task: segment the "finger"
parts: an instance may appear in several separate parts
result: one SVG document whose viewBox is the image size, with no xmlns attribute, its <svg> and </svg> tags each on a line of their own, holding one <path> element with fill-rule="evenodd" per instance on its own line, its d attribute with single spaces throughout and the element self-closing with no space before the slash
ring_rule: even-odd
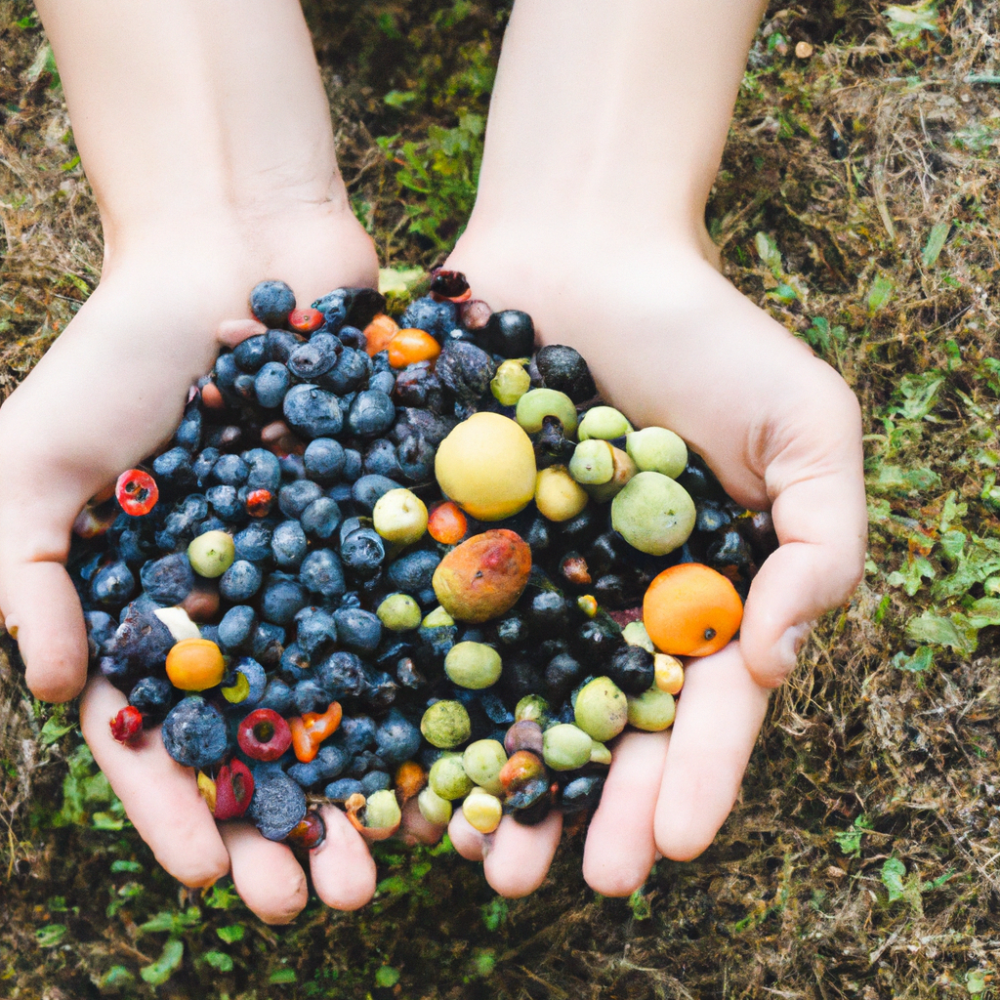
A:
<svg viewBox="0 0 1000 1000">
<path fill-rule="evenodd" d="M 412 798 L 403 805 L 401 825 L 399 836 L 402 841 L 410 846 L 417 844 L 431 845 L 440 842 L 446 828 L 445 824 L 434 824 L 425 819 L 419 808 L 416 798 Z"/>
<path fill-rule="evenodd" d="M 545 879 L 559 843 L 562 829 L 562 815 L 554 809 L 543 822 L 533 826 L 525 826 L 509 816 L 504 817 L 489 843 L 484 860 L 484 873 L 488 882 L 497 893 L 507 898 L 520 898 L 534 892 Z"/>
<path fill-rule="evenodd" d="M 88 684 L 80 708 L 81 729 L 98 765 L 105 774 L 139 834 L 152 850 L 158 861 L 171 875 L 190 887 L 209 886 L 229 871 L 229 857 L 212 815 L 198 790 L 193 769 L 178 764 L 167 754 L 157 729 L 145 731 L 134 746 L 123 746 L 111 737 L 109 722 L 127 702 L 125 696 L 102 677 L 96 677 Z"/>
<path fill-rule="evenodd" d="M 313 885 L 320 899 L 332 908 L 347 911 L 356 910 L 368 903 L 375 894 L 377 873 L 375 863 L 361 834 L 352 826 L 345 813 L 333 806 L 325 806 L 320 810 L 326 827 L 326 838 L 320 846 L 309 852 Z"/>
<path fill-rule="evenodd" d="M 584 878 L 595 891 L 607 896 L 628 896 L 645 882 L 656 859 L 656 847 L 653 834 L 655 809 L 670 738 L 668 733 L 644 733 L 630 732 L 621 738 L 615 748 L 611 768 L 602 792 L 600 803 L 591 821 L 586 840 L 583 867 Z"/>
<path fill-rule="evenodd" d="M 448 827 L 449 837 L 458 854 L 467 860 L 475 862 L 483 862 L 487 852 L 489 841 L 492 835 L 485 835 L 474 829 L 466 819 L 461 808 L 455 809 Z"/>
<path fill-rule="evenodd" d="M 734 642 L 718 653 L 689 664 L 672 731 L 656 805 L 654 829 L 656 847 L 665 856 L 675 860 L 691 860 L 709 846 L 734 805 L 748 761 L 766 712 L 769 690 L 758 685 L 744 666 L 739 643 Z"/>
<path fill-rule="evenodd" d="M 220 834 L 230 857 L 232 878 L 237 892 L 249 908 L 265 923 L 276 925 L 288 924 L 304 909 L 308 901 L 308 889 L 305 873 L 288 846 L 265 839 L 252 824 L 244 822 L 226 822 L 219 825 Z"/>
<path fill-rule="evenodd" d="M 867 533 L 867 518 L 863 476 L 860 409 L 852 392 L 832 371 L 819 382 L 810 405 L 807 425 L 793 413 L 786 418 L 787 430 L 777 433 L 768 446 L 775 453 L 767 465 L 765 477 L 772 502 L 772 515 L 780 547 L 766 560 L 754 580 L 746 604 L 741 631 L 741 643 L 747 667 L 759 684 L 770 687 L 778 686 L 795 665 L 798 650 L 815 618 L 846 600 L 857 585 L 863 570 Z"/>
<path fill-rule="evenodd" d="M 243 341 L 253 336 L 264 335 L 267 331 L 267 326 L 253 319 L 229 319 L 220 323 L 217 332 L 217 340 L 224 346 L 233 348 Z"/>
</svg>

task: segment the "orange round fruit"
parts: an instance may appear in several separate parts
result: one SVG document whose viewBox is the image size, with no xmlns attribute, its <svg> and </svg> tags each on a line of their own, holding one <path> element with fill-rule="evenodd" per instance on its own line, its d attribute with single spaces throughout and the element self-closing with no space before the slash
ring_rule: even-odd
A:
<svg viewBox="0 0 1000 1000">
<path fill-rule="evenodd" d="M 394 335 L 388 344 L 389 360 L 392 367 L 398 369 L 417 362 L 435 360 L 441 352 L 441 346 L 431 335 L 422 330 L 414 328 L 404 328 Z"/>
<path fill-rule="evenodd" d="M 169 679 L 176 688 L 187 691 L 202 691 L 220 684 L 224 677 L 226 666 L 224 657 L 218 645 L 210 640 L 198 638 L 188 638 L 175 643 L 167 654 L 166 663 L 166 671 Z"/>
<path fill-rule="evenodd" d="M 377 314 L 364 330 L 367 344 L 367 353 L 372 356 L 388 348 L 389 343 L 399 331 L 399 326 L 392 318 L 385 314 Z"/>
<path fill-rule="evenodd" d="M 659 651 L 675 656 L 705 656 L 720 650 L 730 641 L 739 629 L 743 613 L 742 601 L 730 580 L 710 567 L 696 563 L 682 563 L 664 570 L 650 584 L 643 601 L 643 622 L 652 641 Z"/>
</svg>

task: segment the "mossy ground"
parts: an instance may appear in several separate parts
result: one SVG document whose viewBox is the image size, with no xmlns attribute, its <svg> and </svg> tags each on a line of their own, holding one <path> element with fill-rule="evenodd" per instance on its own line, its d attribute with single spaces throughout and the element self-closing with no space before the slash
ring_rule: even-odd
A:
<svg viewBox="0 0 1000 1000">
<path fill-rule="evenodd" d="M 290 929 L 271 929 L 251 917 L 227 889 L 188 893 L 158 869 L 81 749 L 72 709 L 49 712 L 27 698 L 6 646 L 0 648 L 0 997 L 23 1000 L 122 995 L 177 997 L 390 996 L 410 997 L 947 998 L 1000 993 L 997 627 L 1000 623 L 1000 451 L 995 428 L 1000 399 L 996 306 L 1000 272 L 999 11 L 987 0 L 928 0 L 905 10 L 866 0 L 805 1 L 769 11 L 753 52 L 708 218 L 732 280 L 841 370 L 864 404 L 872 522 L 868 571 L 857 595 L 818 627 L 791 682 L 775 698 L 736 809 L 711 849 L 692 864 L 659 863 L 644 889 L 627 902 L 596 898 L 580 878 L 581 839 L 568 838 L 548 881 L 533 898 L 507 904 L 493 895 L 477 869 L 450 854 L 380 852 L 380 889 L 376 904 L 356 915 L 333 914 L 314 902 Z M 476 0 L 307 4 L 331 99 L 344 171 L 356 206 L 392 267 L 426 267 L 447 249 L 470 206 L 482 124 L 507 7 Z M 62 95 L 32 8 L 20 0 L 0 0 L 0 400 L 12 390 L 94 287 L 101 263 L 98 217 L 74 149 Z M 712 59 L 712 38 L 690 39 Z M 798 41 L 815 46 L 807 59 L 794 55 Z"/>
</svg>

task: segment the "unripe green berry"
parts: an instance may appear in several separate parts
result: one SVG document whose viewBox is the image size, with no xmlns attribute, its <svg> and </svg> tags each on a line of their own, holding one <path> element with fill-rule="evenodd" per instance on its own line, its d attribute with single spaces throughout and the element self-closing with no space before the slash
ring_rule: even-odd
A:
<svg viewBox="0 0 1000 1000">
<path fill-rule="evenodd" d="M 504 406 L 515 406 L 519 400 L 530 388 L 531 378 L 522 361 L 511 359 L 503 362 L 498 368 L 495 376 L 491 382 L 491 390 L 495 398 Z"/>
<path fill-rule="evenodd" d="M 673 696 L 654 685 L 639 696 L 628 696 L 628 721 L 634 728 L 650 732 L 657 732 L 668 728 L 672 725 L 675 715 L 675 700 Z"/>
<path fill-rule="evenodd" d="M 468 740 L 471 730 L 471 724 L 467 709 L 458 701 L 442 700 L 435 703 L 426 710 L 422 718 L 420 727 L 423 735 L 433 746 L 443 749 L 453 749 Z"/>
<path fill-rule="evenodd" d="M 445 658 L 444 668 L 447 675 L 456 685 L 473 690 L 480 690 L 491 686 L 499 679 L 502 669 L 502 662 L 499 653 L 492 647 L 486 644 L 472 641 L 463 641 L 454 645 Z"/>
<path fill-rule="evenodd" d="M 637 645 L 651 653 L 656 653 L 654 644 L 650 638 L 643 622 L 638 620 L 629 623 L 623 628 L 622 635 L 623 639 L 631 645 Z"/>
<path fill-rule="evenodd" d="M 550 709 L 548 702 L 541 695 L 532 694 L 520 699 L 515 708 L 515 721 L 535 721 L 543 724 L 548 720 Z"/>
<path fill-rule="evenodd" d="M 580 422 L 578 438 L 581 442 L 593 438 L 612 440 L 623 436 L 633 431 L 632 426 L 621 412 L 611 406 L 595 406 L 587 411 Z"/>
<path fill-rule="evenodd" d="M 386 540 L 402 545 L 412 544 L 420 539 L 426 531 L 428 522 L 428 511 L 423 501 L 408 489 L 400 488 L 386 492 L 376 503 L 372 514 L 375 530 Z"/>
<path fill-rule="evenodd" d="M 612 527 L 621 533 L 627 542 L 642 552 L 654 555 L 664 555 L 675 550 L 686 542 L 696 523 L 696 508 L 687 491 L 673 480 L 657 472 L 640 472 L 615 496 L 612 505 Z"/>
<path fill-rule="evenodd" d="M 187 555 L 192 568 L 199 576 L 212 579 L 220 577 L 228 570 L 235 560 L 235 548 L 232 536 L 223 530 L 213 530 L 205 533 L 195 538 L 188 546 Z"/>
<path fill-rule="evenodd" d="M 423 627 L 430 628 L 453 626 L 456 623 L 451 616 L 442 606 L 438 606 L 426 615 L 422 622 Z"/>
<path fill-rule="evenodd" d="M 597 485 L 607 483 L 612 479 L 614 472 L 613 449 L 607 441 L 597 438 L 579 442 L 576 446 L 568 467 L 570 474 L 578 484 Z"/>
<path fill-rule="evenodd" d="M 443 755 L 431 766 L 428 777 L 429 786 L 439 798 L 451 801 L 462 798 L 473 788 L 473 783 L 464 770 L 462 755 L 450 753 Z"/>
<path fill-rule="evenodd" d="M 418 603 L 412 596 L 402 593 L 388 595 L 379 605 L 376 612 L 379 619 L 386 628 L 392 631 L 408 631 L 418 628 L 421 623 L 421 610 Z"/>
<path fill-rule="evenodd" d="M 649 427 L 627 434 L 626 451 L 641 471 L 654 471 L 674 479 L 684 471 L 688 458 L 687 448 L 683 440 L 674 432 L 662 427 Z"/>
<path fill-rule="evenodd" d="M 485 835 L 494 832 L 500 824 L 503 812 L 502 804 L 499 798 L 483 789 L 474 787 L 463 803 L 462 808 L 464 817 L 474 829 Z"/>
<path fill-rule="evenodd" d="M 575 724 L 556 724 L 543 732 L 543 758 L 546 765 L 557 771 L 574 770 L 582 766 L 590 761 L 593 744 L 592 738 Z"/>
<path fill-rule="evenodd" d="M 628 705 L 625 694 L 607 677 L 598 677 L 584 685 L 577 694 L 574 709 L 576 725 L 596 741 L 604 742 L 617 736 L 624 728 L 628 720 Z"/>
<path fill-rule="evenodd" d="M 529 390 L 517 401 L 516 418 L 518 424 L 529 433 L 538 433 L 542 428 L 545 416 L 553 416 L 560 420 L 565 438 L 572 438 L 577 429 L 577 413 L 575 405 L 568 395 L 556 390 L 543 388 Z"/>
<path fill-rule="evenodd" d="M 386 789 L 377 791 L 368 797 L 365 804 L 364 825 L 370 829 L 387 829 L 397 827 L 401 820 L 401 811 L 395 793 L 390 790 Z"/>
<path fill-rule="evenodd" d="M 429 785 L 418 794 L 418 806 L 422 816 L 429 823 L 437 825 L 445 825 L 450 821 L 453 809 L 450 801 L 438 795 Z"/>
<path fill-rule="evenodd" d="M 483 739 L 471 743 L 465 750 L 463 756 L 463 765 L 466 773 L 475 783 L 494 795 L 501 795 L 502 787 L 499 778 L 500 772 L 508 758 L 505 749 L 499 741 L 491 739 Z"/>
</svg>

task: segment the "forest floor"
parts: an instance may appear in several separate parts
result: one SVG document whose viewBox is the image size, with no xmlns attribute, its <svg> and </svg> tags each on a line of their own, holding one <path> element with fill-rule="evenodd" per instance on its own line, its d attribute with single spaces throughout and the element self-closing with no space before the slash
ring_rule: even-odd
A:
<svg viewBox="0 0 1000 1000">
<path fill-rule="evenodd" d="M 708 219 L 732 281 L 840 370 L 864 404 L 871 552 L 864 581 L 848 605 L 825 618 L 802 653 L 799 669 L 774 699 L 737 806 L 712 848 L 691 864 L 660 861 L 645 886 L 628 900 L 601 899 L 581 880 L 581 839 L 567 839 L 545 885 L 529 899 L 507 903 L 494 895 L 477 869 L 444 848 L 409 853 L 382 845 L 378 899 L 360 914 L 338 915 L 314 901 L 290 928 L 268 928 L 247 912 L 225 881 L 206 893 L 186 891 L 161 871 L 130 826 L 80 739 L 74 709 L 38 706 L 25 692 L 9 644 L 0 649 L 0 992 L 4 1000 L 130 996 L 250 998 L 295 997 L 726 998 L 947 998 L 1000 996 L 1000 676 L 997 669 L 1000 627 L 1000 368 L 996 311 L 1000 289 L 1000 8 L 994 0 L 927 0 L 905 9 L 870 0 L 805 0 L 770 9 L 754 45 Z M 443 257 L 471 208 L 485 112 L 509 4 L 472 0 L 314 0 L 306 5 L 330 97 L 343 169 L 356 209 L 398 282 Z M 102 259 L 97 212 L 79 162 L 52 56 L 30 3 L 0 0 L 0 400 L 6 397 L 94 288 Z M 690 39 L 711 59 L 712 39 Z"/>
</svg>

